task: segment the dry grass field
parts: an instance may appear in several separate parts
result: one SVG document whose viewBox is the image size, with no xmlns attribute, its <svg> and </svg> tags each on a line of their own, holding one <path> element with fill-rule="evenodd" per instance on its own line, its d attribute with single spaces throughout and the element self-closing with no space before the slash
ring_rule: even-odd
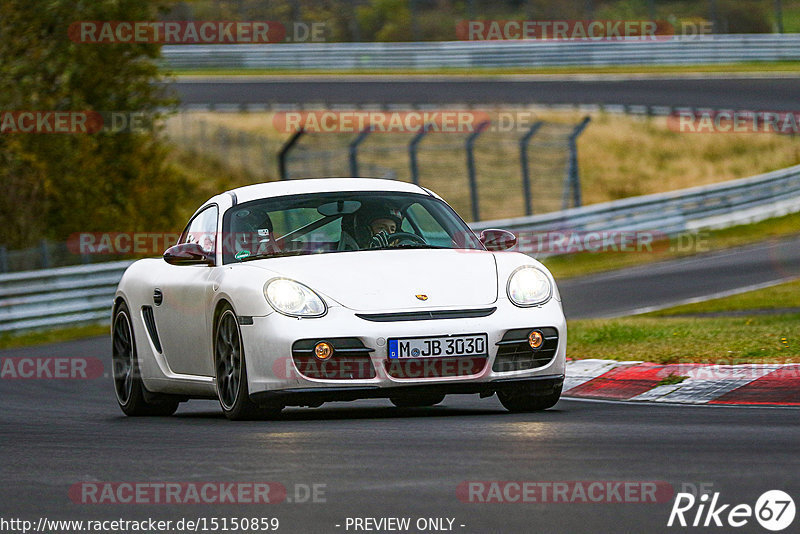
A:
<svg viewBox="0 0 800 534">
<path fill-rule="evenodd" d="M 633 116 L 595 111 L 588 113 L 592 120 L 577 142 L 583 202 L 588 204 L 715 183 L 755 175 L 800 163 L 800 139 L 796 136 L 760 133 L 681 133 L 670 130 L 664 117 Z M 587 113 L 575 111 L 556 111 L 531 108 L 485 109 L 493 124 L 475 143 L 475 158 L 482 220 L 524 215 L 521 180 L 518 139 L 535 120 L 547 121 L 528 148 L 533 189 L 533 207 L 536 214 L 560 209 L 563 182 L 566 174 L 566 135 Z M 180 149 L 175 159 L 189 176 L 210 186 L 232 187 L 248 183 L 277 179 L 277 151 L 290 134 L 275 127 L 274 112 L 224 113 L 184 113 L 170 119 L 166 130 Z M 471 210 L 465 151 L 466 133 L 429 133 L 419 145 L 418 160 L 421 184 L 440 193 L 468 220 Z M 304 136 L 289 158 L 290 177 L 349 175 L 347 144 L 356 136 L 352 133 L 317 133 Z M 360 175 L 410 180 L 408 146 L 413 133 L 372 133 L 359 148 Z M 515 118 L 518 125 L 505 132 L 496 127 L 502 116 Z"/>
</svg>

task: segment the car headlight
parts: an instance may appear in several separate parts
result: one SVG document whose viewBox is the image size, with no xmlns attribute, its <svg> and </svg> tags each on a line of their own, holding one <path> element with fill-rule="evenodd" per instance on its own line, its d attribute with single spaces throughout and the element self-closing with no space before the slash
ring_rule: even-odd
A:
<svg viewBox="0 0 800 534">
<path fill-rule="evenodd" d="M 515 305 L 525 307 L 543 304 L 551 298 L 553 291 L 552 285 L 548 277 L 544 272 L 537 268 L 532 266 L 524 266 L 515 270 L 510 277 L 507 286 L 507 293 L 509 298 Z"/>
<path fill-rule="evenodd" d="M 327 310 L 325 302 L 314 291 L 300 283 L 289 279 L 277 278 L 266 283 L 264 290 L 265 296 L 269 303 L 277 312 L 294 317 L 319 317 L 324 315 Z"/>
</svg>

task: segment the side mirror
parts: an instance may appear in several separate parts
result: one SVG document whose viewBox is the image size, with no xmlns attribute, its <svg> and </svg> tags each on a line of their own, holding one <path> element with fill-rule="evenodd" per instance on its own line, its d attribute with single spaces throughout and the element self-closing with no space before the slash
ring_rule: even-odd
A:
<svg viewBox="0 0 800 534">
<path fill-rule="evenodd" d="M 213 256 L 206 252 L 199 244 L 193 243 L 183 243 L 172 246 L 165 251 L 163 257 L 166 262 L 173 265 L 198 265 L 202 264 L 212 266 L 215 262 Z"/>
<path fill-rule="evenodd" d="M 510 249 L 516 245 L 517 239 L 515 235 L 509 231 L 497 229 L 489 229 L 481 231 L 479 239 L 488 251 L 502 251 Z"/>
</svg>

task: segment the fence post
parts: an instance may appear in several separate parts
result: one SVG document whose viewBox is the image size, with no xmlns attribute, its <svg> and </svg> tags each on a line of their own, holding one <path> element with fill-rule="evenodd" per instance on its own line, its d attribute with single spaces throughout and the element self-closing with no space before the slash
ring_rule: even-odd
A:
<svg viewBox="0 0 800 534">
<path fill-rule="evenodd" d="M 534 136 L 544 123 L 543 121 L 536 121 L 531 127 L 520 139 L 519 143 L 520 149 L 520 160 L 524 200 L 525 210 L 526 215 L 533 215 L 528 159 L 527 154 L 527 149 L 531 138 Z"/>
<path fill-rule="evenodd" d="M 8 252 L 6 246 L 2 245 L 4 246 L 0 246 L 0 273 L 6 273 L 9 271 L 8 258 Z"/>
<path fill-rule="evenodd" d="M 482 121 L 477 127 L 475 131 L 468 136 L 465 144 L 467 160 L 467 167 L 469 179 L 470 192 L 472 208 L 472 217 L 473 221 L 480 221 L 479 206 L 479 200 L 477 188 L 477 183 L 474 156 L 474 143 L 482 132 L 489 126 L 490 121 Z"/>
<path fill-rule="evenodd" d="M 288 180 L 288 173 L 286 164 L 286 160 L 288 153 L 304 133 L 304 129 L 302 127 L 290 137 L 283 145 L 278 153 L 278 162 L 280 178 L 282 180 Z"/>
<path fill-rule="evenodd" d="M 566 175 L 562 196 L 562 209 L 569 209 L 570 192 L 573 200 L 573 207 L 580 207 L 582 204 L 577 153 L 577 138 L 583 131 L 591 120 L 590 116 L 586 116 L 573 130 L 568 138 L 568 144 L 569 156 L 567 176 Z"/>
<path fill-rule="evenodd" d="M 430 129 L 431 124 L 425 124 L 419 132 L 415 134 L 408 146 L 411 178 L 414 185 L 419 185 L 419 176 L 417 156 L 417 149 L 419 144 Z"/>
<path fill-rule="evenodd" d="M 357 153 L 358 146 L 362 143 L 371 132 L 372 130 L 371 126 L 366 126 L 349 145 L 349 157 L 350 177 L 360 177 L 358 168 Z"/>
<path fill-rule="evenodd" d="M 42 239 L 40 243 L 40 255 L 42 268 L 46 269 L 50 267 L 50 260 L 49 249 L 48 244 L 46 239 Z"/>
<path fill-rule="evenodd" d="M 715 34 L 721 33 L 721 29 L 719 22 L 717 6 L 717 0 L 709 0 L 710 17 L 712 24 L 712 33 Z"/>
</svg>

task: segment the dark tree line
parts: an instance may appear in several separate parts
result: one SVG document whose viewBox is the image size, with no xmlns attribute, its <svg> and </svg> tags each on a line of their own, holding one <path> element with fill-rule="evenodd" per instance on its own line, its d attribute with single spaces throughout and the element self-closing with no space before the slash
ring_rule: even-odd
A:
<svg viewBox="0 0 800 534">
<path fill-rule="evenodd" d="M 30 246 L 43 238 L 62 241 L 75 231 L 137 231 L 156 228 L 172 228 L 177 223 L 173 207 L 188 191 L 188 185 L 166 162 L 167 150 L 154 127 L 130 133 L 0 133 L 0 243 L 13 249 Z M 157 125 L 158 111 L 172 104 L 155 83 L 162 79 L 155 62 L 160 46 L 152 44 L 83 44 L 68 39 L 68 27 L 71 22 L 85 20 L 151 20 L 159 16 L 155 3 L 138 0 L 3 0 L 0 6 L 0 111 L 113 111 L 124 115 L 131 111 Z"/>
</svg>

